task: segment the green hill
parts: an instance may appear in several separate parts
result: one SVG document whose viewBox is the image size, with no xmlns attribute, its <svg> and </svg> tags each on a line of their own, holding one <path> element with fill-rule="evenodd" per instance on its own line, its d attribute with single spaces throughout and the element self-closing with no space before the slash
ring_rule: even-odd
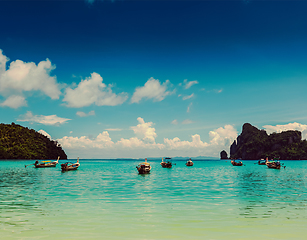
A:
<svg viewBox="0 0 307 240">
<path fill-rule="evenodd" d="M 19 125 L 13 123 L 11 124 L 0 124 L 0 159 L 57 159 L 58 155 L 62 159 L 67 159 L 67 156 L 63 150 L 58 142 L 51 140 L 45 136 L 39 133 L 32 129 L 29 129 Z"/>
<path fill-rule="evenodd" d="M 268 135 L 265 130 L 260 130 L 248 123 L 244 123 L 242 130 L 242 133 L 238 136 L 236 141 L 231 145 L 230 150 L 230 158 L 235 159 L 239 159 L 254 160 L 268 157 L 270 159 L 274 158 L 278 158 L 284 160 L 307 160 L 307 141 L 301 139 L 301 131 L 286 131 L 279 133 L 273 133 Z"/>
</svg>

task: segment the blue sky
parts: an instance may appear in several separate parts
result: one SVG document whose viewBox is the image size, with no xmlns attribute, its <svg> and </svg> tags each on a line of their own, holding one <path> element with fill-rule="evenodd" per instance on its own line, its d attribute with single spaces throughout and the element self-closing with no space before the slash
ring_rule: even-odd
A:
<svg viewBox="0 0 307 240">
<path fill-rule="evenodd" d="M 269 132 L 296 129 L 302 131 L 304 139 L 307 126 L 306 100 L 307 78 L 307 2 L 303 1 L 143 1 L 81 1 L 14 1 L 0 1 L 0 20 L 2 24 L 0 38 L 0 122 L 5 123 L 13 122 L 42 132 L 59 141 L 69 158 L 100 158 L 182 156 L 186 157 L 205 156 L 218 157 L 221 150 L 229 151 L 229 146 L 241 131 L 242 125 L 246 122 Z"/>
</svg>

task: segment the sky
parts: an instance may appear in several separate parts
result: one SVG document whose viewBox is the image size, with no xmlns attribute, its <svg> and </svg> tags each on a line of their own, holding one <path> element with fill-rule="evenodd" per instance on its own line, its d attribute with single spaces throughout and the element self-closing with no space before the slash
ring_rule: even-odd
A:
<svg viewBox="0 0 307 240">
<path fill-rule="evenodd" d="M 187 157 L 204 156 L 218 158 L 222 149 L 229 153 L 229 147 L 242 130 L 242 125 L 247 122 L 270 133 L 298 129 L 306 140 L 307 126 L 306 96 L 307 84 L 307 1 L 250 0 L 182 1 L 80 0 L 32 1 L 0 0 L 0 123 L 9 124 L 13 122 L 35 130 L 59 142 L 69 158 L 104 159 L 114 158 Z"/>
</svg>

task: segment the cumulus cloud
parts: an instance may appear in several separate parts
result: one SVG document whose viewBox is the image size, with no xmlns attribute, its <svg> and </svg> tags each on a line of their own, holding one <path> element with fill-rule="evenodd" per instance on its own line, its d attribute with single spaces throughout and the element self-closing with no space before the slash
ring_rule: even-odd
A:
<svg viewBox="0 0 307 240">
<path fill-rule="evenodd" d="M 209 143 L 202 142 L 199 134 L 191 135 L 192 141 L 182 141 L 177 137 L 176 137 L 172 139 L 165 138 L 164 141 L 164 142 L 168 148 L 172 149 L 189 148 L 203 148 L 209 145 L 207 144 Z"/>
<path fill-rule="evenodd" d="M 191 141 L 182 141 L 177 137 L 172 139 L 164 138 L 165 148 L 179 151 L 182 149 L 188 149 L 186 150 L 192 149 L 191 153 L 198 154 L 203 155 L 205 154 L 214 156 L 218 155 L 221 150 L 225 149 L 229 149 L 231 144 L 237 136 L 237 131 L 230 125 L 226 125 L 224 126 L 209 132 L 210 139 L 211 139 L 209 143 L 203 142 L 201 139 L 199 134 L 195 134 L 191 136 Z"/>
<path fill-rule="evenodd" d="M 0 75 L 2 75 L 6 70 L 6 64 L 9 60 L 10 59 L 6 57 L 3 53 L 2 49 L 0 49 Z"/>
<path fill-rule="evenodd" d="M 123 148 L 136 149 L 160 149 L 164 147 L 164 145 L 155 143 L 155 138 L 157 135 L 154 128 L 150 127 L 154 124 L 151 122 L 146 123 L 143 119 L 139 117 L 138 119 L 139 125 L 131 127 L 136 136 L 131 138 L 127 139 L 122 138 L 115 143 L 112 140 L 109 135 L 108 131 L 103 131 L 105 132 L 99 134 L 96 138 L 90 138 L 86 136 L 78 137 L 74 137 L 66 136 L 61 139 L 57 139 L 65 149 L 103 149 L 109 151 L 109 150 L 115 152 L 122 150 Z M 109 131 L 119 131 L 122 129 L 109 129 Z"/>
<path fill-rule="evenodd" d="M 162 85 L 158 79 L 150 78 L 145 84 L 143 87 L 137 87 L 135 90 L 131 99 L 131 103 L 139 103 L 143 98 L 148 99 L 153 99 L 153 101 L 161 101 L 165 99 L 165 97 L 174 93 L 174 89 L 173 91 L 169 91 L 168 89 L 171 85 L 170 81 L 168 80 L 167 79 Z"/>
<path fill-rule="evenodd" d="M 112 93 L 112 85 L 108 85 L 108 86 L 104 83 L 102 78 L 99 74 L 94 72 L 90 77 L 83 80 L 78 84 L 76 88 L 72 89 L 71 87 L 66 88 L 65 95 L 63 101 L 67 103 L 64 104 L 68 107 L 73 107 L 75 108 L 87 106 L 94 104 L 98 106 L 114 106 L 119 105 L 125 102 L 128 97 L 127 93 L 123 92 L 119 94 Z"/>
<path fill-rule="evenodd" d="M 306 138 L 307 136 L 307 125 L 294 122 L 295 123 L 290 123 L 283 125 L 275 125 L 277 126 L 267 125 L 263 126 L 263 127 L 269 135 L 270 134 L 274 132 L 279 133 L 283 131 L 293 130 L 297 130 L 302 132 L 302 138 Z"/>
<path fill-rule="evenodd" d="M 25 62 L 18 60 L 11 62 L 8 69 L 6 69 L 6 64 L 8 60 L 3 54 L 0 50 L 0 94 L 5 95 L 18 92 L 18 93 L 34 91 L 39 91 L 50 97 L 52 99 L 58 99 L 61 93 L 55 76 L 50 76 L 50 72 L 56 67 L 50 63 L 49 59 L 39 62 L 37 66 L 34 62 Z"/>
<path fill-rule="evenodd" d="M 188 89 L 194 85 L 199 83 L 197 80 L 193 81 L 188 81 L 186 78 L 183 82 L 183 85 L 184 89 Z M 182 85 L 181 83 L 180 85 Z"/>
<path fill-rule="evenodd" d="M 16 109 L 23 106 L 27 106 L 27 103 L 24 97 L 23 96 L 13 95 L 11 96 L 9 96 L 5 101 L 0 104 L 0 106 L 13 108 Z"/>
<path fill-rule="evenodd" d="M 42 115 L 33 115 L 31 111 L 28 111 L 26 114 L 19 116 L 19 120 L 18 118 L 17 121 L 24 122 L 38 123 L 46 125 L 59 125 L 64 123 L 72 119 L 62 118 L 55 115 L 50 115 L 46 116 Z"/>
<path fill-rule="evenodd" d="M 80 117 L 92 116 L 95 115 L 95 111 L 93 110 L 88 113 L 83 112 L 81 111 L 77 111 L 76 115 Z"/>
<path fill-rule="evenodd" d="M 202 140 L 199 134 L 191 135 L 190 141 L 183 141 L 176 137 L 172 139 L 164 138 L 163 143 L 156 143 L 157 134 L 155 132 L 155 128 L 152 127 L 153 123 L 151 122 L 145 122 L 143 118 L 139 117 L 137 125 L 130 127 L 136 135 L 129 138 L 122 138 L 115 142 L 110 138 L 108 131 L 104 131 L 94 138 L 85 136 L 78 137 L 66 136 L 57 140 L 68 152 L 82 154 L 87 154 L 83 157 L 91 158 L 95 157 L 100 158 L 112 158 L 123 157 L 127 158 L 132 157 L 144 157 L 176 156 L 214 156 L 218 157 L 221 150 L 229 149 L 230 145 L 237 136 L 237 131 L 230 125 L 218 128 L 209 132 L 210 141 L 206 142 Z"/>
<path fill-rule="evenodd" d="M 155 142 L 155 139 L 157 135 L 155 132 L 155 128 L 150 127 L 154 124 L 152 122 L 148 122 L 146 123 L 143 118 L 139 117 L 137 119 L 139 123 L 137 126 L 132 126 L 131 128 L 134 132 L 136 136 L 146 141 Z"/>
<path fill-rule="evenodd" d="M 57 139 L 57 141 L 61 143 L 61 145 L 65 148 L 69 148 L 86 149 L 90 149 L 97 148 L 101 149 L 106 148 L 113 147 L 114 143 L 111 139 L 108 132 L 104 131 L 105 132 L 100 133 L 96 138 L 92 139 L 88 137 L 84 136 L 80 137 L 81 138 L 76 137 L 66 136 L 61 139 Z"/>
<path fill-rule="evenodd" d="M 237 133 L 237 132 L 232 125 L 225 125 L 224 128 L 222 127 L 219 128 L 209 132 L 209 136 L 211 137 L 210 145 L 230 145 L 236 138 L 238 134 Z"/>
</svg>

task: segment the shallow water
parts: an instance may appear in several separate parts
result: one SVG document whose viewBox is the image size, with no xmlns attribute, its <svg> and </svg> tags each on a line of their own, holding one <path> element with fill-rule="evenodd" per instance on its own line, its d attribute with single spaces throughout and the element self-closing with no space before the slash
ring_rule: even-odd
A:
<svg viewBox="0 0 307 240">
<path fill-rule="evenodd" d="M 0 161 L 0 239 L 145 239 L 289 239 L 306 239 L 307 229 L 307 217 L 306 210 L 307 198 L 306 161 L 282 161 L 287 167 L 277 170 L 257 165 L 255 161 L 243 161 L 245 166 L 233 167 L 229 161 L 194 161 L 194 167 L 186 167 L 183 161 L 175 161 L 176 165 L 169 169 L 165 169 L 160 166 L 160 160 L 150 161 L 152 167 L 151 174 L 139 175 L 135 166 L 141 161 L 129 160 L 80 160 L 81 165 L 77 171 L 61 172 L 59 165 L 55 168 L 36 169 L 31 166 L 25 168 L 24 164 L 29 164 L 34 161 Z"/>
</svg>

